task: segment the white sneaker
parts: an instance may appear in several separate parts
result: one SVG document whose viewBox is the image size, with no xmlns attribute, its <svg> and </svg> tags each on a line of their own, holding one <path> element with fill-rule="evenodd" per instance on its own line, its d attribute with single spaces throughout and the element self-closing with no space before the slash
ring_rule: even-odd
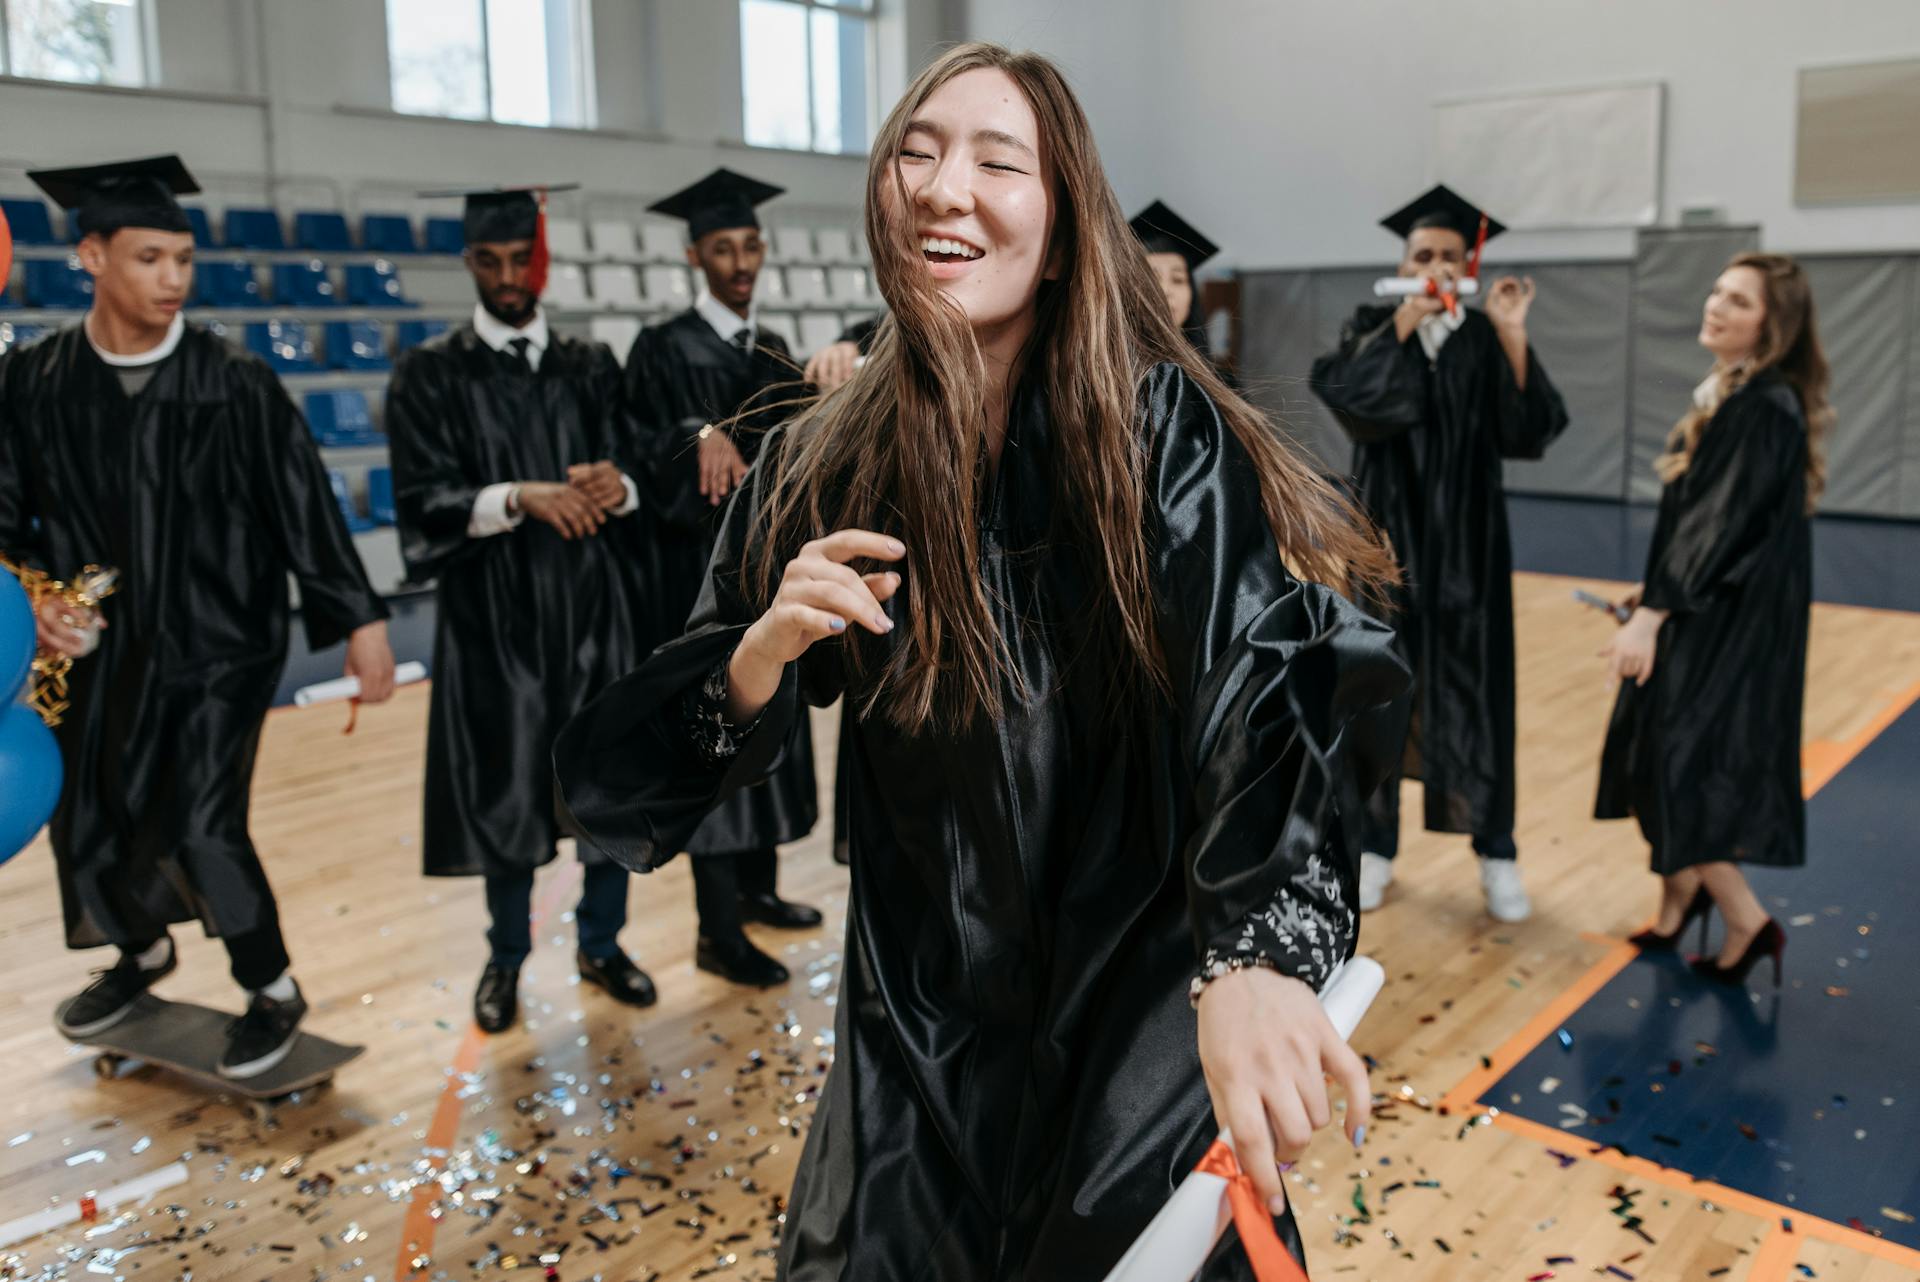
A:
<svg viewBox="0 0 1920 1282">
<path fill-rule="evenodd" d="M 1483 857 L 1479 859 L 1481 881 L 1490 915 L 1501 922 L 1514 923 L 1526 920 L 1531 914 L 1531 903 L 1517 867 L 1517 861 L 1508 859 L 1494 859 Z"/>
<path fill-rule="evenodd" d="M 1393 881 L 1393 860 L 1371 852 L 1363 852 L 1360 859 L 1359 882 L 1359 907 L 1361 912 L 1372 912 L 1382 905 L 1385 890 Z"/>
</svg>

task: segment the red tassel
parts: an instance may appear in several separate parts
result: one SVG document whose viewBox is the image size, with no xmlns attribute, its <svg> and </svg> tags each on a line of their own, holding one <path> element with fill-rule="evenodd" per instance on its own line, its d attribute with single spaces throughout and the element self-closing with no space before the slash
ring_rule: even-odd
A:
<svg viewBox="0 0 1920 1282">
<path fill-rule="evenodd" d="M 549 273 L 550 261 L 546 229 L 546 193 L 542 191 L 537 194 L 538 209 L 535 236 L 526 278 L 528 288 L 537 300 L 543 294 Z"/>
<path fill-rule="evenodd" d="M 1196 1171 L 1218 1176 L 1228 1181 L 1227 1193 L 1236 1230 L 1252 1265 L 1257 1282 L 1309 1282 L 1305 1272 L 1280 1241 L 1271 1218 L 1254 1188 L 1252 1180 L 1241 1169 L 1231 1147 L 1217 1139 L 1196 1166 Z"/>
</svg>

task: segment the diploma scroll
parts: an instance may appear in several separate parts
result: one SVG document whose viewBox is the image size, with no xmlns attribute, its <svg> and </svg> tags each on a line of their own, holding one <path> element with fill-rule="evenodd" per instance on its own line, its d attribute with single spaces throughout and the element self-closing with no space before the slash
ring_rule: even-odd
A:
<svg viewBox="0 0 1920 1282">
<path fill-rule="evenodd" d="M 140 1202 L 158 1193 L 187 1182 L 189 1173 L 185 1163 L 175 1162 L 157 1170 L 102 1191 L 0 1224 L 0 1248 L 6 1248 L 69 1224 L 94 1218 L 98 1213 L 120 1205 Z"/>
<path fill-rule="evenodd" d="M 1401 297 L 1414 296 L 1443 297 L 1443 291 L 1438 281 L 1429 278 L 1396 276 L 1377 279 L 1372 287 L 1375 297 Z M 1478 279 L 1471 277 L 1464 277 L 1453 282 L 1450 292 L 1463 298 L 1478 294 Z"/>
<path fill-rule="evenodd" d="M 357 677 L 342 677 L 298 688 L 294 693 L 293 700 L 296 707 L 307 707 L 319 704 L 357 698 L 361 688 Z M 397 665 L 394 678 L 396 687 L 419 682 L 427 677 L 426 665 L 418 661 L 410 661 Z"/>
<path fill-rule="evenodd" d="M 1231 1220 L 1230 1177 L 1216 1171 L 1212 1153 L 1176 1189 L 1169 1200 L 1109 1274 L 1104 1282 L 1188 1282 L 1202 1267 Z M 1386 980 L 1383 968 L 1370 957 L 1356 956 L 1336 969 L 1319 995 L 1324 1011 L 1342 1038 L 1349 1039 Z M 1231 1133 L 1221 1132 L 1220 1143 L 1231 1147 Z"/>
</svg>

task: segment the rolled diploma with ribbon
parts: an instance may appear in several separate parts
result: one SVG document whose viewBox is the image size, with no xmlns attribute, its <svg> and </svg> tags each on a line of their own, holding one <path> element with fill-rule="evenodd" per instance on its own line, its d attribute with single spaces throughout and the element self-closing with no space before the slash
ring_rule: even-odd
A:
<svg viewBox="0 0 1920 1282">
<path fill-rule="evenodd" d="M 0 1224 L 0 1248 L 5 1248 L 77 1221 L 94 1219 L 97 1213 L 121 1204 L 141 1201 L 157 1193 L 184 1183 L 188 1180 L 188 1167 L 180 1161 L 108 1189 L 56 1207 L 49 1208 Z"/>
<path fill-rule="evenodd" d="M 1104 1282 L 1188 1282 L 1206 1261 L 1232 1217 L 1229 1177 L 1209 1170 L 1224 1145 L 1230 1158 L 1231 1134 L 1223 1131 L 1209 1155 L 1175 1190 L 1172 1196 L 1110 1273 Z M 1343 1040 L 1350 1038 L 1385 982 L 1382 966 L 1369 957 L 1356 956 L 1336 969 L 1319 995 L 1324 1011 Z M 1295 1265 L 1293 1276 L 1302 1276 Z"/>
<path fill-rule="evenodd" d="M 342 677 L 300 688 L 294 692 L 293 701 L 297 707 L 308 707 L 317 704 L 356 698 L 360 693 L 360 683 L 357 677 Z M 417 660 L 398 664 L 395 670 L 395 687 L 419 682 L 427 678 L 426 666 Z"/>
<path fill-rule="evenodd" d="M 1429 278 L 1396 276 L 1377 279 L 1373 284 L 1373 292 L 1376 297 L 1403 297 L 1421 295 L 1440 297 L 1443 291 L 1438 282 Z M 1460 297 L 1475 296 L 1478 292 L 1478 279 L 1469 276 L 1456 279 L 1452 284 L 1451 292 Z"/>
</svg>

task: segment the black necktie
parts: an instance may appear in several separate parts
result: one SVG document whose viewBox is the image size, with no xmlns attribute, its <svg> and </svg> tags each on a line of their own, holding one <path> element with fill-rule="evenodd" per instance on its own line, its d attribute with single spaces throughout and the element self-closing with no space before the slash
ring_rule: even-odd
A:
<svg viewBox="0 0 1920 1282">
<path fill-rule="evenodd" d="M 751 328 L 743 328 L 735 332 L 730 341 L 733 347 L 743 355 L 749 354 L 753 335 Z"/>
<path fill-rule="evenodd" d="M 531 339 L 524 337 L 511 339 L 509 345 L 520 364 L 530 373 L 535 371 L 530 358 Z"/>
</svg>

